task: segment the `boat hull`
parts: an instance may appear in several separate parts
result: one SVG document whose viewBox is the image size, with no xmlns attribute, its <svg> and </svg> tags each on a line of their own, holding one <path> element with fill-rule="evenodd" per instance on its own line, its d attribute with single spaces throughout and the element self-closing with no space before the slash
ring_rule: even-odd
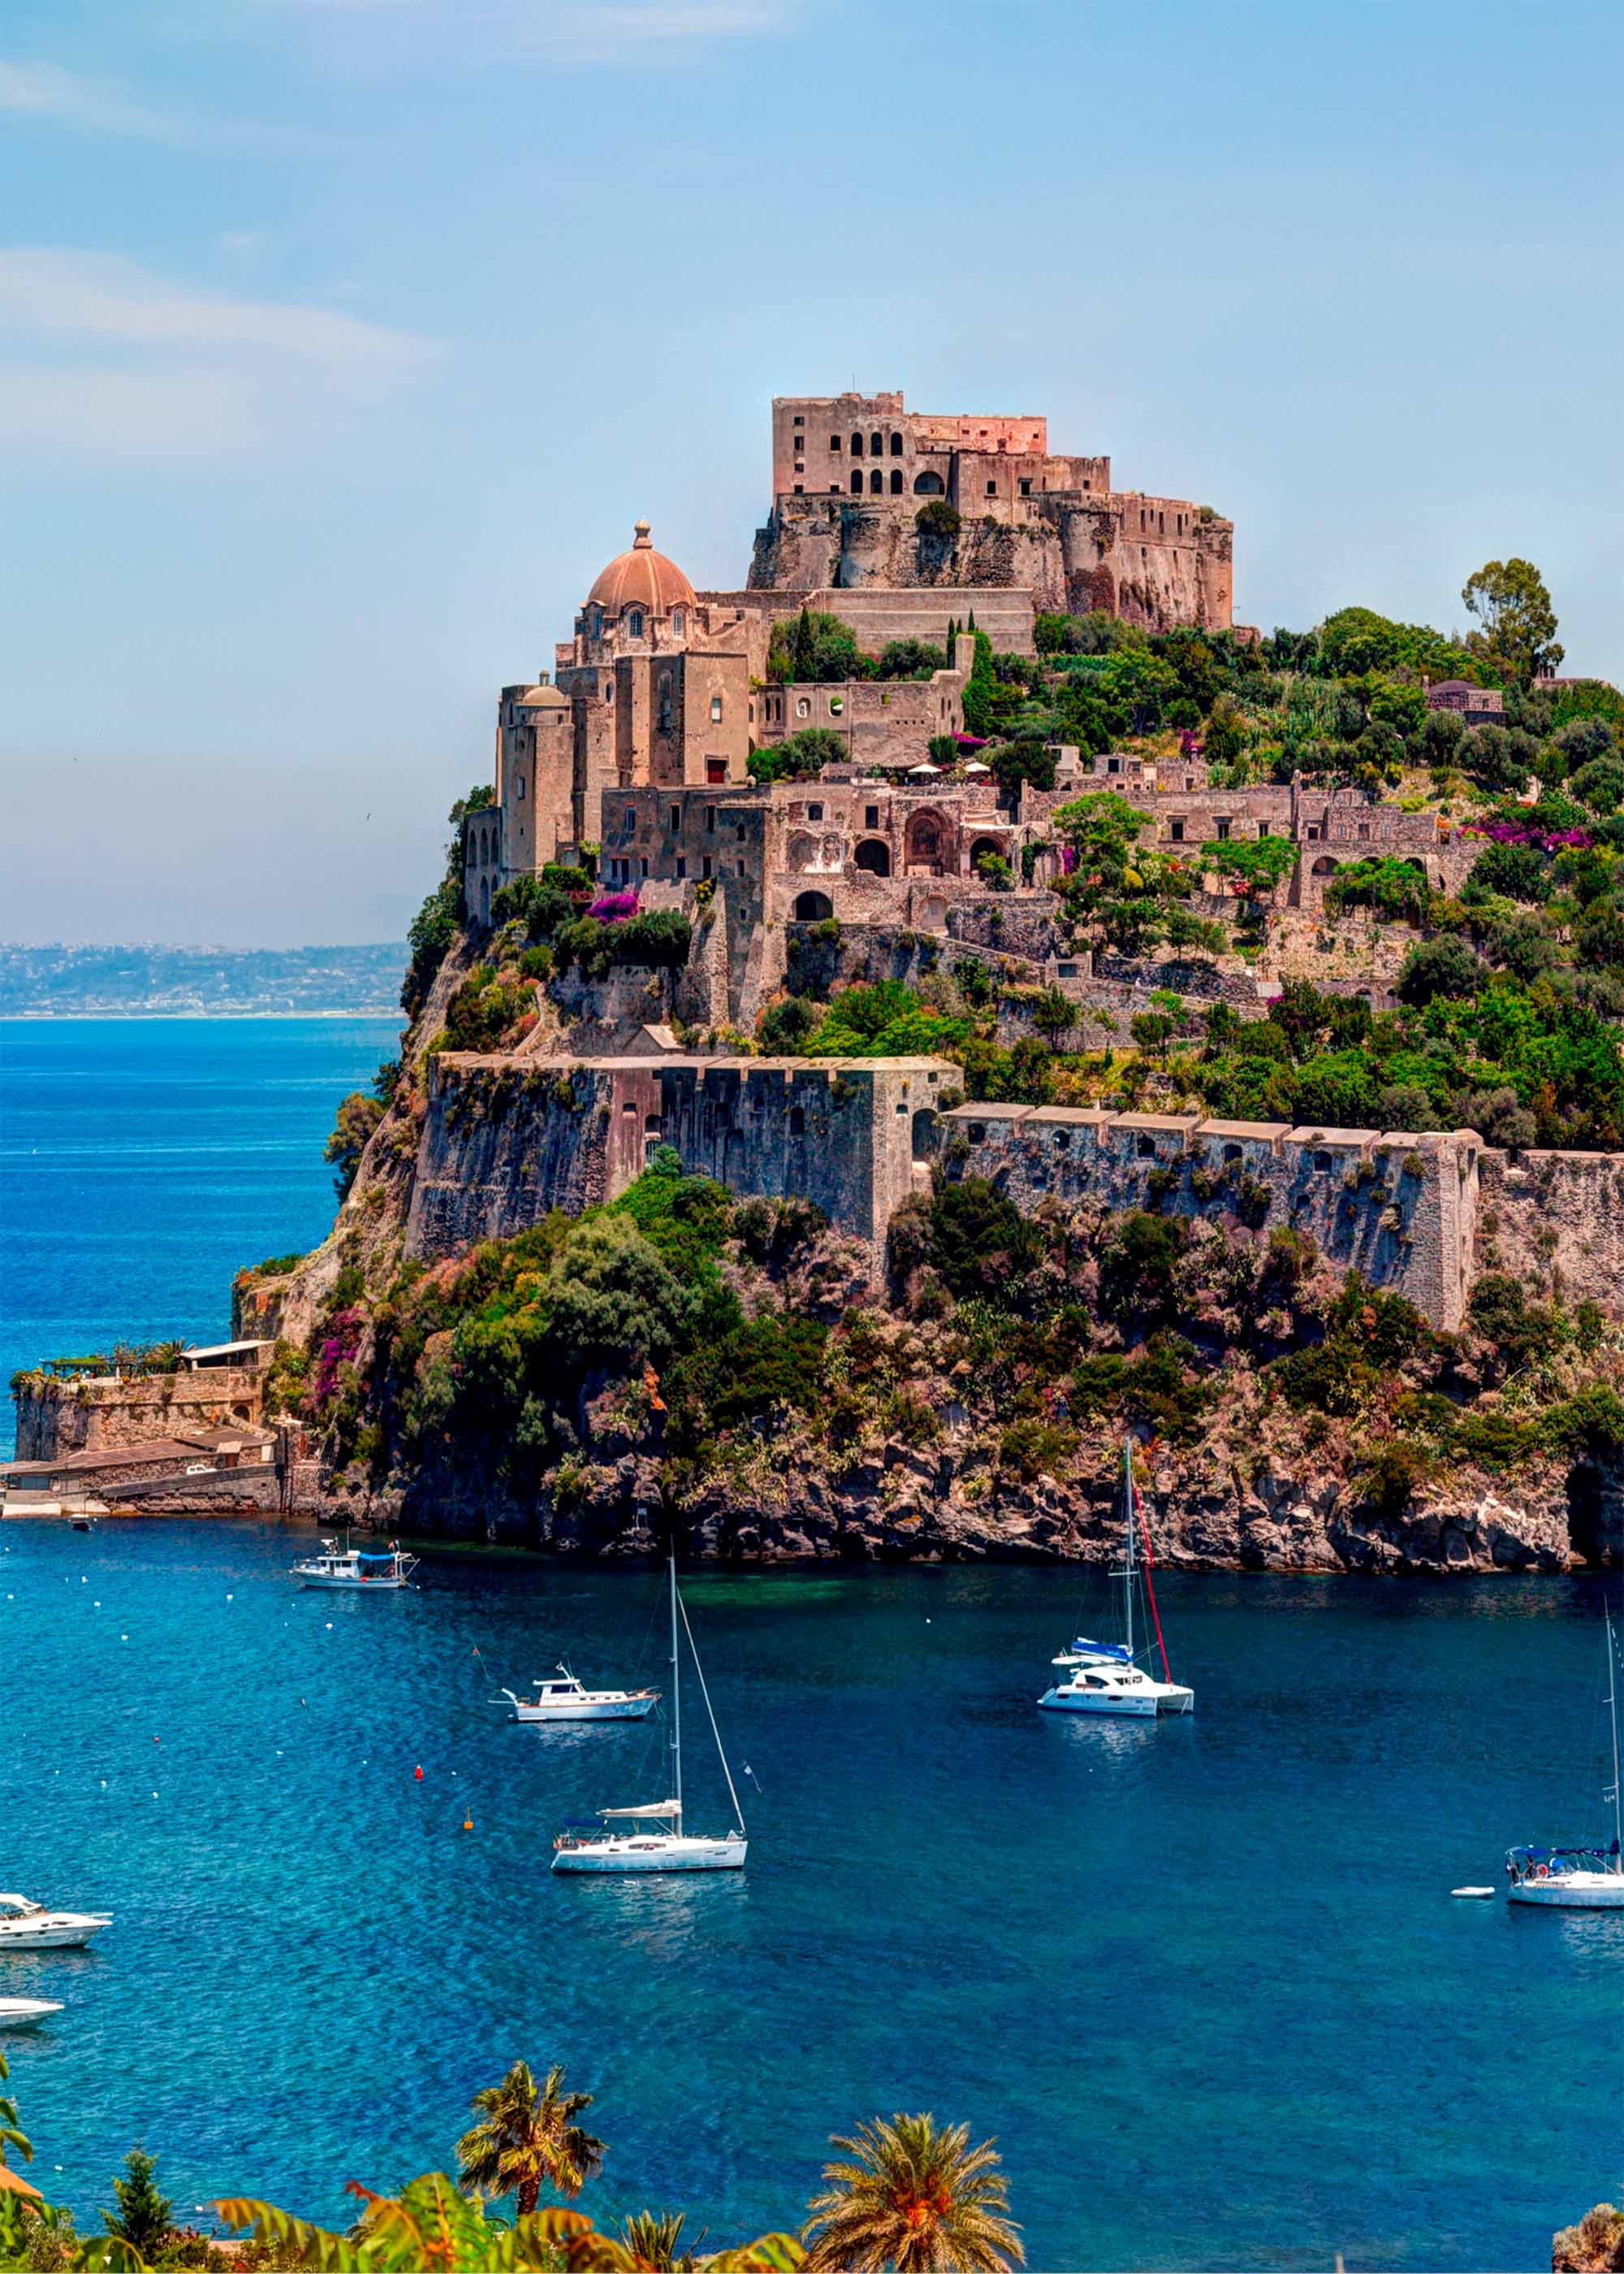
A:
<svg viewBox="0 0 1624 2274">
<path fill-rule="evenodd" d="M 1624 1874 L 1599 1873 L 1553 1873 L 1546 1879 L 1520 1882 L 1508 1889 L 1508 1901 L 1534 1907 L 1624 1911 Z"/>
<path fill-rule="evenodd" d="M 61 2002 L 29 1999 L 0 1999 L 0 2031 L 33 2028 L 49 2016 L 64 2010 Z"/>
<path fill-rule="evenodd" d="M 646 1698 L 553 1706 L 520 1704 L 515 1706 L 514 1720 L 538 1726 L 557 1722 L 570 1722 L 640 1720 L 648 1717 L 656 1701 L 653 1694 Z"/>
<path fill-rule="evenodd" d="M 554 1872 L 584 1875 L 635 1875 L 741 1869 L 745 1863 L 748 1841 L 735 1838 L 712 1839 L 682 1836 L 591 1841 L 555 1849 L 552 1867 Z"/>
<path fill-rule="evenodd" d="M 297 1570 L 296 1574 L 304 1587 L 321 1590 L 372 1593 L 405 1590 L 410 1583 L 406 1579 L 390 1577 L 365 1579 L 325 1575 L 316 1575 Z"/>
<path fill-rule="evenodd" d="M 82 1921 L 64 1921 L 53 1924 L 21 1926 L 11 1931 L 0 1924 L 0 1957 L 9 1953 L 82 1947 L 113 1922 L 109 1918 Z"/>
<path fill-rule="evenodd" d="M 1193 1692 L 1178 1685 L 1165 1685 L 1159 1694 L 1139 1694 L 1104 1690 L 1072 1692 L 1052 1688 L 1036 1701 L 1041 1710 L 1086 1715 L 1154 1719 L 1160 1714 L 1186 1714 L 1193 1711 Z"/>
</svg>

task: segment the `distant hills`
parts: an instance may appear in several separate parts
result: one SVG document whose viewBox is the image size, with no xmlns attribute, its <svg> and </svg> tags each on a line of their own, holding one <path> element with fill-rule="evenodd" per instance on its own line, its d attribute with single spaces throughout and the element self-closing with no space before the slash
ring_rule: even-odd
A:
<svg viewBox="0 0 1624 2274">
<path fill-rule="evenodd" d="M 0 944 L 0 1017 L 54 1016 L 395 1013 L 407 956 L 403 943 L 245 950 L 141 945 L 110 946 L 26 946 Z"/>
</svg>

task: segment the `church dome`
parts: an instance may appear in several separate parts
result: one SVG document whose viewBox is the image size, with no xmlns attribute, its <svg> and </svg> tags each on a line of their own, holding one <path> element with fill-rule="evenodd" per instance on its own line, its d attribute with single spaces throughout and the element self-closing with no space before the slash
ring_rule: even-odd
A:
<svg viewBox="0 0 1624 2274">
<path fill-rule="evenodd" d="M 610 562 L 596 579 L 588 596 L 588 605 L 602 608 L 606 616 L 618 617 L 627 609 L 637 606 L 657 619 L 668 616 L 674 607 L 694 606 L 695 595 L 688 578 L 674 563 L 652 546 L 648 522 L 640 520 L 635 525 L 633 547 Z"/>
</svg>

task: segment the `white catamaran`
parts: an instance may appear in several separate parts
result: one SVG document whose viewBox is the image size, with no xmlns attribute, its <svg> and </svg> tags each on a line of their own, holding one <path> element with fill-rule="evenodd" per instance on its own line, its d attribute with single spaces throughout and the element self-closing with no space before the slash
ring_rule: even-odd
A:
<svg viewBox="0 0 1624 2274">
<path fill-rule="evenodd" d="M 1051 1661 L 1065 1674 L 1036 1701 L 1041 1709 L 1076 1713 L 1154 1718 L 1160 1713 L 1190 1713 L 1193 1706 L 1193 1690 L 1172 1681 L 1151 1577 L 1148 1540 L 1132 1474 L 1131 1439 L 1124 1446 L 1124 1495 L 1126 1514 L 1124 1560 L 1113 1575 L 1123 1581 L 1124 1641 L 1108 1644 L 1080 1636 Z M 1136 1663 L 1134 1600 L 1143 1588 L 1164 1675 L 1160 1682 Z M 1142 1534 L 1146 1551 L 1140 1555 L 1138 1543 Z"/>
<path fill-rule="evenodd" d="M 1549 1908 L 1624 1910 L 1624 1808 L 1621 1804 L 1616 1652 L 1610 1613 L 1604 1611 L 1612 1754 L 1611 1798 L 1613 1816 L 1613 1836 L 1610 1846 L 1515 1848 L 1507 1852 L 1508 1899 L 1514 1902 Z"/>
<path fill-rule="evenodd" d="M 637 1806 L 600 1810 L 598 1820 L 570 1825 L 557 1837 L 552 1869 L 556 1872 L 618 1874 L 741 1869 L 746 1860 L 747 1841 L 738 1797 L 718 1732 L 688 1618 L 678 1591 L 674 1555 L 670 1561 L 673 1796 Z M 734 1827 L 720 1836 L 694 1834 L 684 1830 L 678 1616 L 688 1641 L 733 1810 Z M 618 1821 L 629 1825 L 628 1831 L 610 1829 Z"/>
</svg>

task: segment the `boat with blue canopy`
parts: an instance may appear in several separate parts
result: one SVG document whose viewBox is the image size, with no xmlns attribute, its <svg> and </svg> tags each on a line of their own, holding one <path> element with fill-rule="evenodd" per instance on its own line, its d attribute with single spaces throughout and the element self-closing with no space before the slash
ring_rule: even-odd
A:
<svg viewBox="0 0 1624 2274">
<path fill-rule="evenodd" d="M 320 1555 L 296 1562 L 289 1571 L 307 1587 L 376 1593 L 399 1591 L 408 1587 L 418 1561 L 401 1549 L 398 1541 L 390 1540 L 387 1551 L 365 1551 L 350 1547 L 347 1535 L 342 1551 L 335 1539 L 323 1539 Z"/>
</svg>

